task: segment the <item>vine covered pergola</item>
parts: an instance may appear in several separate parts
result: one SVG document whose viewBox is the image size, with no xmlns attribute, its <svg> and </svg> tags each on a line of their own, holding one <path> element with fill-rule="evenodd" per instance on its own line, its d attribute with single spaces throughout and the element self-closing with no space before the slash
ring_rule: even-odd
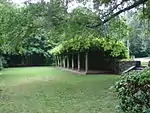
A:
<svg viewBox="0 0 150 113">
<path fill-rule="evenodd" d="M 82 72 L 89 73 L 92 71 L 97 71 L 110 72 L 112 73 L 111 67 L 111 63 L 112 59 L 119 59 L 126 58 L 127 56 L 127 49 L 122 42 L 116 40 L 112 38 L 106 37 L 107 38 L 102 38 L 96 37 L 98 38 L 92 37 L 88 38 L 76 37 L 66 41 L 65 41 L 57 46 L 51 50 L 50 49 L 50 53 L 54 55 L 56 59 L 56 65 L 59 67 L 75 70 L 79 72 Z"/>
</svg>

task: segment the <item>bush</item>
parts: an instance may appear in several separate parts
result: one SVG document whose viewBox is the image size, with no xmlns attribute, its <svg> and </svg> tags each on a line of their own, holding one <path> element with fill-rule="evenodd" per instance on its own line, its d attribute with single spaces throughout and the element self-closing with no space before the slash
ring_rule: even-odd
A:
<svg viewBox="0 0 150 113">
<path fill-rule="evenodd" d="M 115 92 L 117 92 L 118 101 L 119 101 L 118 109 L 119 113 L 150 113 L 150 69 L 147 68 L 140 72 L 133 71 L 125 74 L 122 77 L 120 81 L 118 81 L 114 87 L 115 88 Z"/>
</svg>

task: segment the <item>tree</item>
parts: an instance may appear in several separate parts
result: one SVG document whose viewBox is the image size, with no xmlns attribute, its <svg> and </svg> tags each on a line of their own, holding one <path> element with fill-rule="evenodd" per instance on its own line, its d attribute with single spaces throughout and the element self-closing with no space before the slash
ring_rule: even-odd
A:
<svg viewBox="0 0 150 113">
<path fill-rule="evenodd" d="M 127 16 L 129 26 L 132 28 L 129 33 L 130 35 L 130 53 L 131 55 L 135 55 L 137 57 L 148 56 L 150 54 L 149 47 L 150 40 L 149 35 L 150 35 L 148 31 L 148 20 L 147 20 L 143 18 L 143 14 L 140 13 L 142 12 L 137 12 L 139 13 L 134 13 L 128 14 L 128 18 Z M 136 18 L 136 22 L 135 20 Z"/>
<path fill-rule="evenodd" d="M 34 20 L 32 17 L 32 15 L 27 12 L 25 12 L 24 8 L 15 8 L 15 6 L 11 4 L 0 4 L 1 5 L 0 10 L 1 17 L 0 18 L 0 38 L 1 36 L 0 43 L 0 49 L 3 53 L 10 52 L 14 52 L 17 47 L 18 49 L 20 45 L 22 41 L 22 40 L 30 36 L 34 33 L 36 33 L 35 29 L 36 27 L 34 23 L 33 24 Z"/>
<path fill-rule="evenodd" d="M 7 2 L 5 1 L 1 1 L 0 4 L 0 15 L 1 13 L 0 20 L 0 68 L 4 67 L 3 66 L 2 57 L 2 53 L 7 51 L 9 51 L 7 50 L 11 48 L 9 44 L 8 44 L 8 40 L 14 37 L 11 36 L 13 32 L 13 28 L 12 27 L 15 23 L 14 24 L 16 16 L 15 13 L 16 10 Z M 9 45 L 9 48 L 8 46 Z"/>
<path fill-rule="evenodd" d="M 110 36 L 113 38 L 117 38 L 115 39 L 123 41 L 125 40 L 125 41 L 129 38 L 129 34 L 128 36 L 130 29 L 131 29 L 129 25 L 127 25 L 125 17 L 122 16 L 118 17 L 120 16 L 116 17 L 111 20 L 104 25 L 99 28 L 99 32 L 102 33 L 99 35 L 105 36 L 109 35 Z"/>
<path fill-rule="evenodd" d="M 1 3 L 0 4 L 0 15 L 1 13 L 0 20 L 0 53 L 1 57 L 2 55 L 7 53 L 8 54 L 13 54 L 20 50 L 21 49 L 20 47 L 24 39 L 25 39 L 34 35 L 39 30 L 37 29 L 36 28 L 36 24 L 34 23 L 34 19 L 30 13 L 31 12 L 26 11 L 26 7 L 18 8 L 14 5 L 9 2 L 3 2 Z"/>
<path fill-rule="evenodd" d="M 134 8 L 136 8 L 141 5 L 146 3 L 150 1 L 148 0 L 119 0 L 121 1 L 115 0 L 95 0 L 93 1 L 94 5 L 94 10 L 95 8 L 98 12 L 100 17 L 100 21 L 99 23 L 92 26 L 90 27 L 94 28 L 92 27 L 97 27 L 106 23 L 112 19 L 113 18 L 124 12 L 125 12 Z M 147 8 L 149 8 L 150 6 L 149 4 L 147 4 Z M 86 1 L 84 0 L 79 0 L 82 1 Z M 147 12 L 149 12 L 148 9 Z"/>
<path fill-rule="evenodd" d="M 150 4 L 149 6 L 150 2 L 149 4 L 150 1 L 148 0 L 118 0 L 120 1 L 116 0 L 95 0 L 91 1 L 94 3 L 94 8 L 96 11 L 99 17 L 99 22 L 97 23 L 92 24 L 94 25 L 85 25 L 88 27 L 94 28 L 104 24 L 111 20 L 113 18 L 119 15 L 124 12 L 128 11 L 132 9 L 135 9 L 141 6 L 142 5 L 146 4 L 146 10 L 144 11 L 148 12 L 145 14 L 149 15 L 149 10 Z M 53 0 L 49 2 L 53 3 L 52 2 L 54 3 L 55 1 L 55 5 L 58 4 L 65 9 L 63 10 L 66 11 L 67 11 L 68 7 L 68 4 L 73 1 L 69 0 Z M 90 1 L 92 0 L 75 0 L 75 1 L 85 4 Z M 41 3 L 45 3 L 43 2 L 45 1 L 41 0 Z"/>
</svg>

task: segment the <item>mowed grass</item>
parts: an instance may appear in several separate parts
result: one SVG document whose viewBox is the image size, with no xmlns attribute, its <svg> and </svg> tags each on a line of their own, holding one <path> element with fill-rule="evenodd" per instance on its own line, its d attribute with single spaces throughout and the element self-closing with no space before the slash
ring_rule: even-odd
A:
<svg viewBox="0 0 150 113">
<path fill-rule="evenodd" d="M 25 68 L 11 68 L 5 69 L 1 72 L 0 77 L 0 113 L 115 113 L 115 108 L 116 100 L 115 95 L 110 88 L 118 79 L 118 75 L 81 75 L 75 74 L 61 70 L 51 67 L 27 67 Z"/>
</svg>

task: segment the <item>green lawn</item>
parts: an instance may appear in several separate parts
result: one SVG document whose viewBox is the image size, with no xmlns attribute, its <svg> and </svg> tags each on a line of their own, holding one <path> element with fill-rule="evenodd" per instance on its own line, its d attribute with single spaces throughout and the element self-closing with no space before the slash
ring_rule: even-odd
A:
<svg viewBox="0 0 150 113">
<path fill-rule="evenodd" d="M 0 113 L 115 113 L 115 107 L 116 101 L 114 93 L 109 89 L 115 82 L 119 77 L 115 75 L 90 75 L 86 76 L 86 75 L 79 76 L 79 75 L 68 72 L 51 67 L 28 67 L 26 68 L 14 68 L 4 69 L 4 71 L 0 72 Z"/>
<path fill-rule="evenodd" d="M 148 66 L 148 62 L 141 62 L 141 65 L 144 66 Z"/>
</svg>

